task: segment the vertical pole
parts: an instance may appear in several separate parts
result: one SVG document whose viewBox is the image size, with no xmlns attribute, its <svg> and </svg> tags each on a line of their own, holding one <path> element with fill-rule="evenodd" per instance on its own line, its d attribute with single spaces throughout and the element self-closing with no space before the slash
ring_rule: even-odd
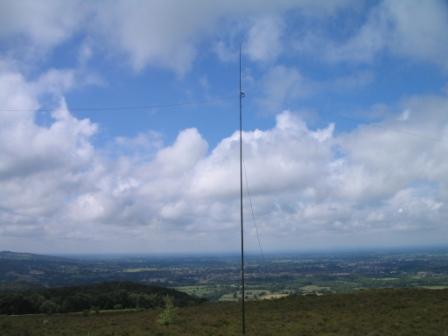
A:
<svg viewBox="0 0 448 336">
<path fill-rule="evenodd" d="M 240 151 L 240 217 L 241 239 L 241 285 L 242 299 L 241 301 L 242 305 L 241 309 L 242 317 L 242 335 L 245 335 L 245 283 L 244 260 L 244 232 L 243 209 L 243 172 L 242 161 L 243 157 L 242 134 L 242 99 L 244 96 L 242 89 L 242 65 L 241 46 L 240 44 L 239 63 L 239 117 L 240 127 L 239 131 Z"/>
</svg>

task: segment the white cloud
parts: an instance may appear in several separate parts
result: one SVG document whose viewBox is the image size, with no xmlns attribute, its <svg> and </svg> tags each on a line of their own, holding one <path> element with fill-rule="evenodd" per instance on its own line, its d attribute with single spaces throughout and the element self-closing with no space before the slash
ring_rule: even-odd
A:
<svg viewBox="0 0 448 336">
<path fill-rule="evenodd" d="M 158 165 L 158 173 L 171 175 L 172 174 L 178 174 L 190 170 L 206 153 L 208 145 L 198 132 L 196 129 L 188 129 L 181 131 L 173 145 L 162 149 L 157 153 L 154 164 Z"/>
<path fill-rule="evenodd" d="M 448 69 L 448 39 L 446 32 L 448 29 L 448 2 L 440 0 L 425 1 L 416 6 L 406 1 L 389 1 L 385 3 L 385 11 L 389 12 L 392 19 L 392 23 L 395 27 L 388 45 L 392 52 L 405 56 L 409 56 L 418 60 L 429 61 L 442 65 L 446 69 Z"/>
<path fill-rule="evenodd" d="M 57 77 L 56 73 L 52 73 L 52 81 L 39 79 L 35 82 L 29 83 L 18 73 L 0 73 L 0 104 L 2 108 L 0 114 L 0 176 L 0 227 L 13 236 L 32 233 L 46 236 L 47 225 L 58 219 L 56 215 L 64 203 L 83 188 L 83 184 L 88 182 L 83 177 L 85 169 L 89 169 L 95 159 L 94 149 L 90 142 L 90 138 L 96 131 L 97 127 L 88 120 L 77 120 L 67 110 L 63 100 L 58 108 L 52 112 L 53 123 L 47 127 L 37 125 L 35 121 L 36 111 L 39 105 L 39 97 L 46 89 L 49 93 L 53 92 L 52 86 Z"/>
<path fill-rule="evenodd" d="M 78 0 L 59 1 L 53 0 L 38 2 L 29 0 L 19 1 L 6 0 L 0 4 L 0 40 L 6 43 L 14 40 L 14 57 L 31 61 L 36 54 L 25 50 L 31 47 L 33 52 L 39 51 L 44 53 L 65 42 L 77 34 L 86 36 L 89 46 L 82 49 L 79 58 L 83 64 L 97 48 L 104 54 L 120 58 L 125 57 L 127 63 L 138 71 L 148 66 L 165 67 L 182 76 L 190 69 L 197 55 L 197 45 L 206 38 L 217 32 L 229 22 L 249 22 L 257 18 L 249 33 L 248 53 L 257 60 L 267 60 L 275 58 L 280 48 L 281 25 L 279 19 L 268 18 L 268 13 L 280 14 L 287 10 L 297 10 L 311 16 L 322 16 L 331 15 L 337 10 L 348 6 L 353 0 L 329 2 L 325 1 L 303 1 L 284 0 L 275 2 L 247 0 L 243 2 L 227 1 L 216 3 L 208 1 L 196 1 L 192 3 L 176 0 L 143 2 L 136 0 L 121 0 L 101 2 L 86 2 Z M 221 57 L 228 59 L 231 55 L 226 46 L 217 42 L 216 50 Z"/>
<path fill-rule="evenodd" d="M 183 73 L 188 70 L 196 55 L 196 49 L 194 48 L 195 34 L 202 29 L 208 22 L 199 20 L 198 8 L 189 4 L 175 1 L 155 2 L 142 3 L 138 1 L 117 1 L 112 5 L 105 3 L 99 3 L 97 10 L 98 19 L 93 29 L 99 31 L 101 37 L 105 38 L 111 48 L 123 51 L 135 69 L 140 70 L 148 64 L 171 68 L 179 73 Z"/>
<path fill-rule="evenodd" d="M 448 70 L 448 39 L 446 35 L 448 28 L 448 4 L 442 0 L 432 0 L 416 3 L 403 0 L 396 1 L 385 0 L 372 9 L 365 23 L 347 41 L 340 43 L 322 40 L 319 43 L 319 38 L 309 36 L 303 41 L 304 45 L 298 46 L 304 50 L 308 48 L 330 61 L 342 61 L 371 62 L 382 52 L 387 51 L 394 55 L 411 59 L 438 64 Z"/>
<path fill-rule="evenodd" d="M 245 148 L 244 146 L 245 159 L 249 175 L 257 182 L 252 188 L 254 193 L 261 193 L 279 191 L 285 192 L 290 188 L 296 188 L 318 177 L 319 172 L 323 174 L 324 163 L 330 155 L 330 147 L 320 144 L 328 138 L 324 137 L 316 137 L 315 133 L 309 131 L 304 123 L 289 113 L 286 112 L 278 116 L 276 128 L 268 131 L 262 131 L 258 130 L 244 134 Z M 224 140 L 216 147 L 208 158 L 199 164 L 195 173 L 191 190 L 194 194 L 203 197 L 230 197 L 237 194 L 239 186 L 237 178 L 238 164 L 238 134 L 236 133 Z M 279 147 L 280 142 L 284 145 Z"/>
<path fill-rule="evenodd" d="M 258 61 L 274 61 L 282 52 L 283 47 L 281 40 L 282 36 L 283 24 L 279 17 L 260 17 L 262 18 L 257 18 L 249 30 L 247 40 L 244 45 L 246 54 L 253 60 Z"/>
<path fill-rule="evenodd" d="M 126 156 L 135 160 L 140 161 L 149 159 L 154 157 L 156 153 L 163 145 L 163 137 L 160 133 L 153 131 L 147 131 L 149 132 L 140 133 L 133 137 L 124 137 L 122 136 L 116 137 L 113 143 L 111 143 L 107 149 L 107 154 L 112 157 L 121 157 Z"/>
<path fill-rule="evenodd" d="M 208 1 L 198 1 L 193 4 L 175 0 L 150 2 L 143 4 L 138 1 L 118 0 L 112 6 L 108 3 L 98 5 L 97 10 L 98 21 L 94 22 L 100 25 L 93 30 L 100 32 L 100 36 L 105 37 L 114 48 L 122 51 L 128 56 L 134 68 L 139 70 L 148 65 L 154 65 L 169 68 L 181 75 L 188 71 L 197 55 L 197 45 L 199 41 L 215 32 L 219 32 L 221 27 L 227 21 L 243 20 L 245 16 L 249 18 L 255 16 L 259 17 L 250 28 L 247 51 L 250 56 L 258 60 L 273 60 L 280 50 L 281 19 L 275 19 L 262 14 L 269 12 L 280 13 L 288 9 L 296 9 L 304 11 L 308 15 L 329 15 L 339 8 L 347 6 L 350 1 L 341 1 L 332 3 L 316 1 L 297 1 L 285 0 L 274 3 L 267 1 L 246 1 L 242 2 L 228 1 L 217 3 L 212 3 Z M 233 54 L 223 41 L 218 41 L 214 48 L 218 55 L 224 60 L 231 60 Z"/>
<path fill-rule="evenodd" d="M 49 92 L 55 95 L 59 96 L 66 92 L 74 87 L 75 81 L 76 72 L 74 70 L 64 69 L 61 70 L 51 69 L 39 77 L 37 82 L 33 84 L 37 94 L 45 93 Z"/>
<path fill-rule="evenodd" d="M 20 38 L 25 38 L 24 44 L 18 43 L 22 49 L 28 44 L 35 50 L 43 49 L 45 51 L 50 48 L 54 47 L 69 38 L 79 27 L 86 14 L 86 7 L 81 1 L 75 0 L 70 0 L 62 2 L 57 0 L 37 1 L 27 0 L 21 1 L 2 1 L 0 4 L 0 20 L 2 23 L 0 26 L 0 38 Z"/>
<path fill-rule="evenodd" d="M 98 48 L 103 55 L 121 57 L 137 71 L 149 66 L 156 66 L 170 69 L 181 75 L 189 71 L 197 56 L 197 46 L 206 38 L 219 35 L 219 39 L 214 44 L 214 50 L 222 60 L 234 59 L 234 53 L 227 43 L 228 36 L 219 33 L 221 28 L 238 22 L 242 34 L 247 29 L 246 53 L 254 61 L 273 61 L 282 53 L 285 25 L 282 16 L 288 10 L 300 12 L 303 16 L 319 22 L 318 17 L 332 17 L 338 10 L 350 8 L 356 1 L 296 1 L 286 0 L 273 3 L 269 1 L 249 1 L 242 2 L 228 1 L 217 4 L 206 1 L 198 1 L 192 4 L 174 0 L 145 2 L 119 0 L 111 2 L 87 3 L 79 0 L 59 1 L 51 0 L 43 2 L 25 1 L 3 1 L 0 5 L 0 41 L 9 46 L 9 57 L 31 61 L 65 42 L 77 34 L 86 36 L 88 43 L 81 49 L 79 57 L 82 64 L 93 54 L 100 55 L 93 49 Z M 372 8 L 365 22 L 346 41 L 338 42 L 314 36 L 314 32 L 306 31 L 298 46 L 298 50 L 311 52 L 330 61 L 347 61 L 370 62 L 381 53 L 385 51 L 397 56 L 438 64 L 447 70 L 448 42 L 445 33 L 448 29 L 448 6 L 444 0 L 429 0 L 416 4 L 401 0 L 397 1 L 384 0 Z"/>
</svg>

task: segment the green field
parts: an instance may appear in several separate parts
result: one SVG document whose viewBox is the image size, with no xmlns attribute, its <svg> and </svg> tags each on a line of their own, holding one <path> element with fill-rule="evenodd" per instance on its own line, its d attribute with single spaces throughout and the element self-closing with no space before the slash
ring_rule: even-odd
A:
<svg viewBox="0 0 448 336">
<path fill-rule="evenodd" d="M 400 289 L 383 289 L 381 290 L 364 290 L 349 294 L 335 294 L 296 296 L 275 300 L 252 301 L 247 303 L 247 335 L 299 335 L 304 336 L 327 335 L 393 336 L 408 335 L 448 335 L 448 290 Z M 77 336 L 81 335 L 100 336 L 123 336 L 178 335 L 239 335 L 240 308 L 237 302 L 220 302 L 218 303 L 206 303 L 191 307 L 178 308 L 176 318 L 173 324 L 165 326 L 157 323 L 161 308 L 134 312 L 118 312 L 94 314 L 37 315 L 29 316 L 0 316 L 0 336 L 36 336 L 40 335 L 55 336 Z"/>
<path fill-rule="evenodd" d="M 237 287 L 237 286 L 206 285 L 198 285 L 196 286 L 182 286 L 173 288 L 179 291 L 202 298 L 217 298 L 213 301 L 225 302 L 238 301 L 238 298 L 241 297 L 241 293 Z M 288 290 L 275 291 L 271 290 L 267 287 L 257 286 L 248 286 L 246 289 L 245 296 L 247 300 L 260 300 L 273 299 L 285 297 L 292 293 L 292 291 Z M 317 285 L 313 287 L 320 288 Z"/>
<path fill-rule="evenodd" d="M 174 289 L 184 292 L 190 295 L 193 295 L 199 297 L 203 297 L 205 298 L 220 290 L 220 286 L 210 285 L 194 285 L 192 286 L 184 286 L 174 287 Z"/>
</svg>

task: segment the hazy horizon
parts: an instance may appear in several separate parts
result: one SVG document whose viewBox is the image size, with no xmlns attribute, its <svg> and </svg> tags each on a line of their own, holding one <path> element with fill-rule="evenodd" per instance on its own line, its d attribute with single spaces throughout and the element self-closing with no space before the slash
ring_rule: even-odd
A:
<svg viewBox="0 0 448 336">
<path fill-rule="evenodd" d="M 391 246 L 369 246 L 347 247 L 320 248 L 310 249 L 282 250 L 281 249 L 268 251 L 252 250 L 245 251 L 246 257 L 263 259 L 265 257 L 293 255 L 303 256 L 310 255 L 334 255 L 354 253 L 358 253 L 365 254 L 374 253 L 386 254 L 391 253 L 420 252 L 448 252 L 448 244 L 443 245 L 413 245 Z M 186 257 L 231 257 L 240 258 L 240 250 L 226 251 L 189 251 L 167 252 L 143 252 L 145 251 L 123 252 L 106 251 L 96 252 L 75 252 L 69 253 L 62 251 L 50 251 L 12 250 L 0 250 L 0 253 L 20 253 L 41 255 L 45 256 L 66 257 L 94 258 L 99 257 L 115 258 L 126 257 Z"/>
</svg>

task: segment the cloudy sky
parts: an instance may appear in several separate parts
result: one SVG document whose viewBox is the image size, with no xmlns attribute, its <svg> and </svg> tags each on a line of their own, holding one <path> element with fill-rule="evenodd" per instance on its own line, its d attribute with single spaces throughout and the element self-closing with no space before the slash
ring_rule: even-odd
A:
<svg viewBox="0 0 448 336">
<path fill-rule="evenodd" d="M 0 249 L 46 253 L 135 252 L 186 252 L 237 251 L 239 247 L 238 88 L 238 47 L 242 42 L 245 127 L 244 151 L 249 190 L 261 242 L 265 251 L 396 246 L 435 245 L 448 244 L 448 1 L 385 0 L 381 1 L 270 0 L 218 1 L 200 0 L 20 1 L 0 1 Z M 248 197 L 246 201 L 246 232 L 248 249 L 257 252 L 258 245 Z"/>
</svg>

